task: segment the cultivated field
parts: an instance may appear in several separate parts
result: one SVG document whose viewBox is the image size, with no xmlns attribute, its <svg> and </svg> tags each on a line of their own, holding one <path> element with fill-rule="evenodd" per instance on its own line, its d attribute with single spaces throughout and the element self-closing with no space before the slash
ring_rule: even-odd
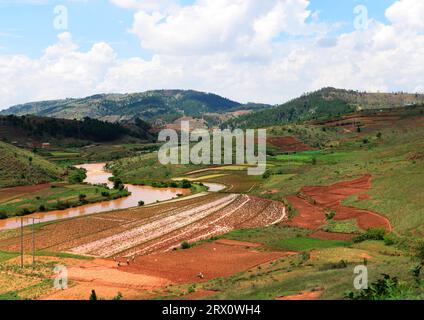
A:
<svg viewBox="0 0 424 320">
<path fill-rule="evenodd" d="M 286 217 L 285 208 L 282 203 L 233 194 L 212 194 L 208 196 L 145 208 L 139 208 L 78 218 L 39 227 L 37 234 L 37 241 L 38 249 L 52 251 L 66 251 L 71 253 L 101 257 L 143 255 L 150 253 L 169 250 L 185 241 L 192 242 L 203 240 L 240 228 L 267 226 L 282 222 Z M 0 245 L 0 249 L 15 251 L 19 250 L 19 237 L 13 237 L 3 241 Z M 25 238 L 25 249 L 30 251 L 30 233 Z"/>
</svg>

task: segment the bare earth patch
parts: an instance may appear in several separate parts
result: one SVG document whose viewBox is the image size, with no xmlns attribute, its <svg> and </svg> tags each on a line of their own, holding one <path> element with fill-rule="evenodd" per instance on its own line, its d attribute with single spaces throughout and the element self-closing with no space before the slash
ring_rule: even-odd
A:
<svg viewBox="0 0 424 320">
<path fill-rule="evenodd" d="M 322 292 L 320 291 L 316 291 L 312 292 L 305 292 L 295 295 L 287 296 L 278 298 L 275 300 L 286 301 L 303 301 L 316 300 L 321 296 Z"/>
</svg>

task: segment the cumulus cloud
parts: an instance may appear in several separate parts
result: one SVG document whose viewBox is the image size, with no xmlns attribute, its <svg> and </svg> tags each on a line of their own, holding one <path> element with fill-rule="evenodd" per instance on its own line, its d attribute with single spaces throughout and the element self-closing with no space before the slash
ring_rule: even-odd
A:
<svg viewBox="0 0 424 320">
<path fill-rule="evenodd" d="M 213 92 L 244 102 L 250 101 L 279 103 L 305 92 L 328 86 L 374 91 L 423 91 L 422 76 L 424 72 L 424 38 L 422 23 L 423 5 L 411 0 L 398 0 L 385 11 L 389 24 L 371 20 L 367 30 L 358 30 L 337 35 L 328 32 L 333 27 L 318 21 L 317 13 L 311 12 L 308 0 L 198 0 L 193 5 L 183 6 L 167 1 L 110 0 L 116 4 L 135 11 L 132 32 L 137 35 L 142 46 L 154 52 L 151 59 L 136 57 L 129 59 L 120 59 L 108 43 L 97 43 L 84 53 L 74 41 L 69 33 L 59 34 L 57 43 L 47 48 L 40 59 L 31 59 L 25 56 L 0 56 L 0 107 L 32 100 L 83 96 L 101 92 L 134 92 L 152 89 L 173 88 L 192 89 Z"/>
</svg>

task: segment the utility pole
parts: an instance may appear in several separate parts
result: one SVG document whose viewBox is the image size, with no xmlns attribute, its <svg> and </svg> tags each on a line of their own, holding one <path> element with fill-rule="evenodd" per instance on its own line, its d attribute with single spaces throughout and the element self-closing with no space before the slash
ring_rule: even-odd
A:
<svg viewBox="0 0 424 320">
<path fill-rule="evenodd" d="M 34 267 L 35 264 L 35 256 L 36 252 L 35 237 L 35 220 L 40 218 L 37 218 L 33 217 L 32 220 L 32 253 L 33 259 L 32 263 Z"/>
<path fill-rule="evenodd" d="M 23 236 L 23 217 L 21 217 L 21 268 L 23 268 L 24 264 L 24 253 Z"/>
<path fill-rule="evenodd" d="M 33 220 L 32 227 L 32 243 L 33 259 L 32 263 L 34 267 L 35 263 L 35 218 L 31 219 Z"/>
</svg>

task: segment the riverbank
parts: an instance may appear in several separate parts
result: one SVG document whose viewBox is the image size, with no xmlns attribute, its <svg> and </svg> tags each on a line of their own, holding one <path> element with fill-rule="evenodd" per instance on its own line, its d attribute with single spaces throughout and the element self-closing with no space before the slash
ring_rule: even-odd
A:
<svg viewBox="0 0 424 320">
<path fill-rule="evenodd" d="M 49 207 L 45 205 L 45 212 L 40 212 L 32 213 L 30 209 L 23 214 L 0 220 L 0 230 L 19 228 L 23 219 L 23 226 L 29 225 L 33 223 L 33 218 L 39 223 L 71 218 L 91 214 L 137 207 L 142 200 L 146 205 L 169 200 L 188 195 L 192 193 L 191 189 L 171 188 L 156 188 L 145 186 L 124 185 L 125 189 L 119 190 L 112 189 L 113 183 L 109 180 L 113 175 L 104 169 L 105 163 L 81 165 L 77 167 L 86 170 L 86 178 L 83 185 L 76 185 L 80 187 L 74 193 L 65 190 L 61 196 L 59 204 L 67 207 L 60 207 L 60 210 L 47 211 Z M 57 196 L 57 192 L 62 191 L 53 185 L 45 185 L 39 188 L 31 187 L 27 190 L 21 187 L 22 193 L 9 198 L 4 196 L 4 205 L 21 204 L 18 200 L 22 200 L 30 206 L 35 206 L 35 211 L 39 211 L 40 207 L 39 202 L 48 199 L 50 205 L 57 204 L 57 197 L 54 201 L 48 197 Z M 80 206 L 74 208 L 70 204 L 75 200 L 79 201 Z M 27 191 L 35 191 L 35 194 L 26 192 Z M 43 193 L 39 196 L 37 192 Z M 81 204 L 81 200 L 86 202 Z"/>
</svg>

